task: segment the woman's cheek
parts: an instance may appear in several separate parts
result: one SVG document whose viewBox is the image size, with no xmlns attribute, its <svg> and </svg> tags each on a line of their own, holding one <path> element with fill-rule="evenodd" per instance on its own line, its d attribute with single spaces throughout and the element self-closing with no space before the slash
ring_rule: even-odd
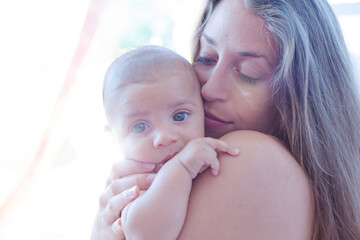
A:
<svg viewBox="0 0 360 240">
<path fill-rule="evenodd" d="M 236 102 L 238 103 L 237 111 L 242 117 L 242 119 L 247 119 L 246 122 L 255 124 L 260 126 L 253 126 L 253 128 L 262 128 L 264 127 L 259 125 L 267 125 L 267 122 L 274 117 L 272 117 L 274 110 L 273 104 L 268 90 L 267 84 L 261 83 L 254 84 L 245 84 L 237 89 L 238 93 Z"/>
<path fill-rule="evenodd" d="M 242 102 L 242 105 L 246 105 L 247 109 L 251 109 L 255 111 L 259 111 L 261 109 L 266 105 L 267 93 L 266 89 L 264 89 L 264 87 L 257 83 L 253 84 L 245 82 L 240 82 L 237 87 L 237 92 L 239 93 L 235 94 L 241 99 L 236 100 L 239 102 Z"/>
</svg>

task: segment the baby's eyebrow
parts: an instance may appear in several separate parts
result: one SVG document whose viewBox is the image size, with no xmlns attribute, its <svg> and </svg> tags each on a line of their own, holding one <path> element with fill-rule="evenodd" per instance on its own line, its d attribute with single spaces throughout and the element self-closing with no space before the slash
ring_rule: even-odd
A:
<svg viewBox="0 0 360 240">
<path fill-rule="evenodd" d="M 186 105 L 188 104 L 193 105 L 195 106 L 196 104 L 188 100 L 180 100 L 176 102 L 175 103 L 170 105 L 169 108 L 177 107 L 182 105 Z"/>
<path fill-rule="evenodd" d="M 126 112 L 123 114 L 124 118 L 134 118 L 147 115 L 149 114 L 149 111 L 129 111 L 131 112 Z"/>
</svg>

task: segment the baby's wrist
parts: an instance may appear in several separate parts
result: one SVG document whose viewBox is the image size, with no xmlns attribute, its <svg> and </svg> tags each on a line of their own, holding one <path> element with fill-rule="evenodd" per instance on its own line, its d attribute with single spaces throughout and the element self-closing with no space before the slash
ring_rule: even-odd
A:
<svg viewBox="0 0 360 240">
<path fill-rule="evenodd" d="M 187 174 L 190 178 L 192 181 L 196 176 L 196 174 L 193 174 L 190 169 L 184 162 L 179 159 L 178 161 L 182 167 L 187 173 Z"/>
</svg>

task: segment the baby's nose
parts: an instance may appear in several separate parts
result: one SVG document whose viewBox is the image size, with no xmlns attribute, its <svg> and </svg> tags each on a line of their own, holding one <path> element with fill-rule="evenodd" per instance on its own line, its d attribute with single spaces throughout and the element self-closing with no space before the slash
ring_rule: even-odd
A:
<svg viewBox="0 0 360 240">
<path fill-rule="evenodd" d="M 157 148 L 165 146 L 167 146 L 178 141 L 178 135 L 176 132 L 169 129 L 164 129 L 160 131 L 157 131 L 154 137 L 153 142 L 154 147 Z"/>
</svg>

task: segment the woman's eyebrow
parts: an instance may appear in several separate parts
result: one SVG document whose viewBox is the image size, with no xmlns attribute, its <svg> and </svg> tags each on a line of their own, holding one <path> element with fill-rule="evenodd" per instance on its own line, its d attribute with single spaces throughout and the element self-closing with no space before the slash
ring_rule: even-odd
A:
<svg viewBox="0 0 360 240">
<path fill-rule="evenodd" d="M 260 54 L 253 52 L 239 51 L 235 53 L 240 56 L 247 57 L 259 58 L 264 59 L 267 64 L 271 67 L 272 65 L 271 63 L 265 55 Z"/>
<path fill-rule="evenodd" d="M 267 64 L 271 67 L 272 65 L 268 58 L 265 55 L 259 54 L 255 52 L 242 51 L 238 51 L 235 53 L 239 56 L 248 57 L 259 58 L 264 59 Z M 218 45 L 217 44 L 214 39 L 207 35 L 208 34 L 203 33 L 202 36 L 210 45 L 214 46 Z"/>
<path fill-rule="evenodd" d="M 216 42 L 210 37 L 204 33 L 202 35 L 205 39 L 210 45 L 216 46 Z"/>
<path fill-rule="evenodd" d="M 265 56 L 257 54 L 258 53 L 250 52 L 243 51 L 239 51 L 235 53 L 238 54 L 236 55 L 247 57 L 262 58 L 266 57 Z"/>
</svg>

